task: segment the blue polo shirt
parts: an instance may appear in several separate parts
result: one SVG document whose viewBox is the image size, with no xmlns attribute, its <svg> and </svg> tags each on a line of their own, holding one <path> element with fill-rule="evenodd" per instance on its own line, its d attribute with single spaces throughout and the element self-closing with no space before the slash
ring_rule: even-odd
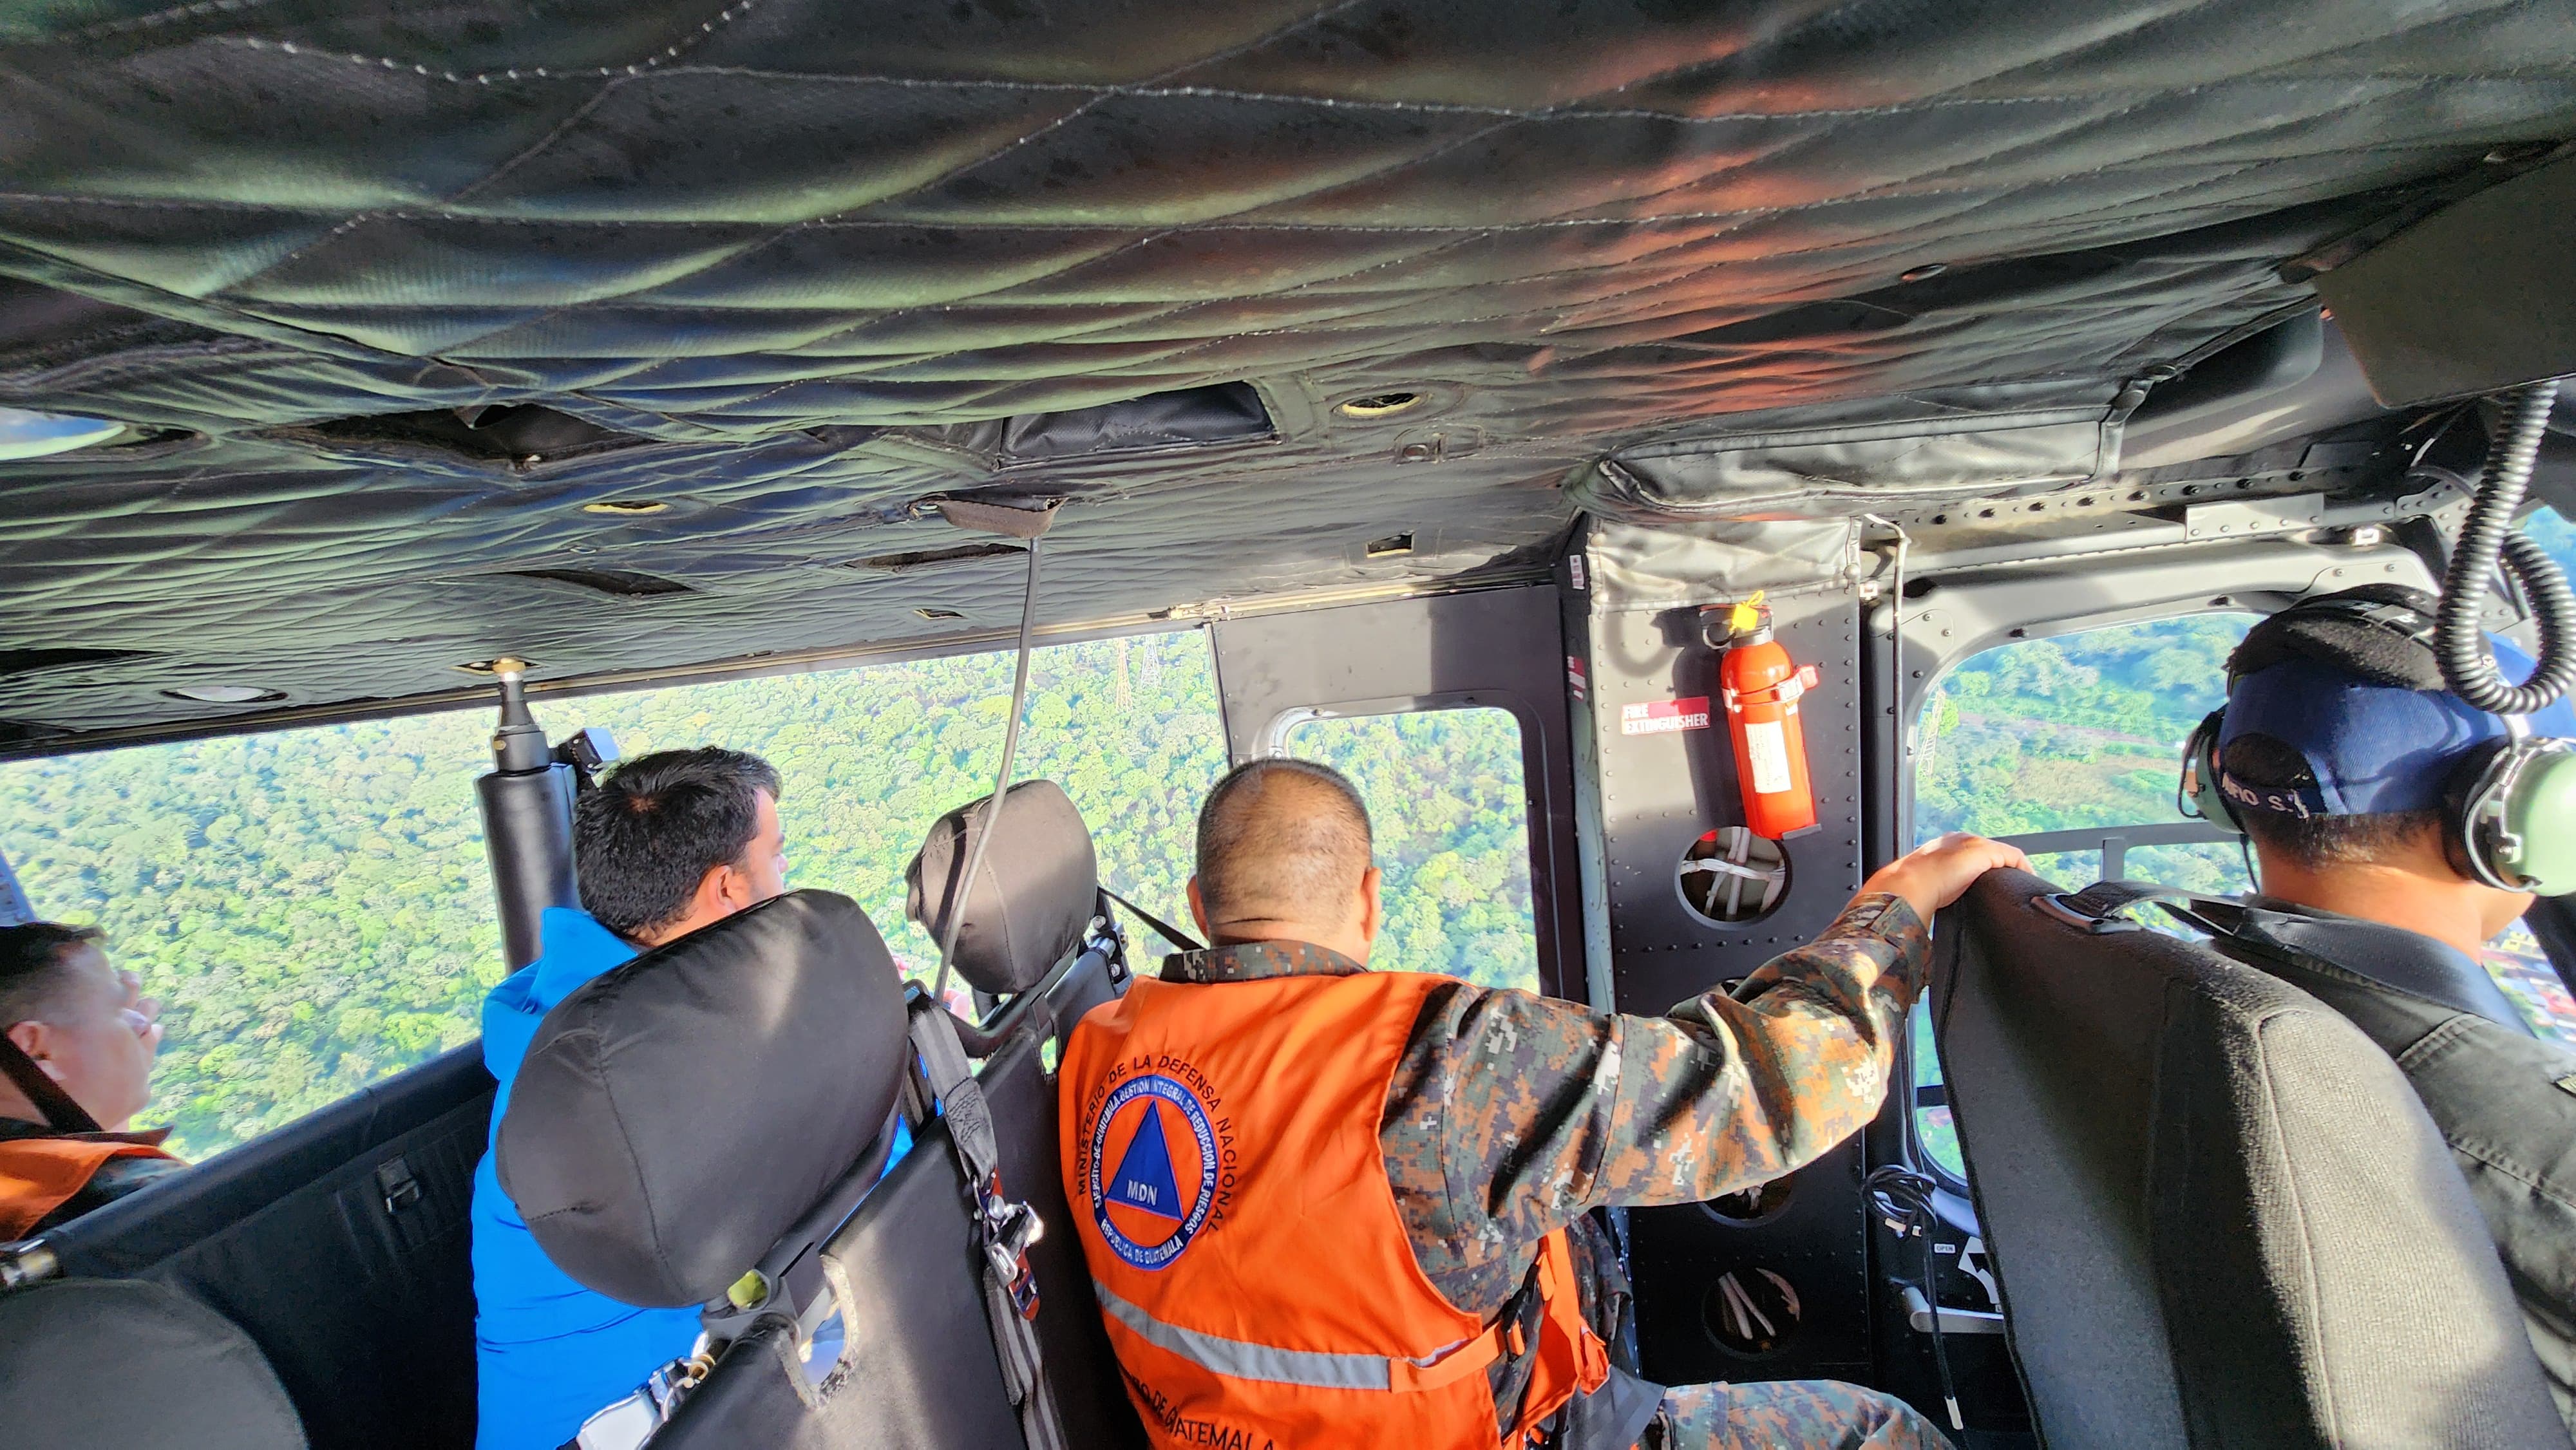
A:
<svg viewBox="0 0 2576 1450">
<path fill-rule="evenodd" d="M 497 1177 L 497 1137 L 516 1073 L 545 1013 L 584 983 L 638 955 L 635 949 L 582 911 L 554 907 L 543 912 L 540 957 L 489 992 L 481 1015 L 486 1064 L 498 1083 L 487 1150 L 476 1170 L 470 1215 L 476 1301 L 479 1423 L 477 1450 L 554 1450 L 573 1438 L 589 1415 L 634 1391 L 655 1368 L 690 1351 L 699 1329 L 697 1308 L 636 1308 L 582 1287 L 545 1257 Z"/>
</svg>

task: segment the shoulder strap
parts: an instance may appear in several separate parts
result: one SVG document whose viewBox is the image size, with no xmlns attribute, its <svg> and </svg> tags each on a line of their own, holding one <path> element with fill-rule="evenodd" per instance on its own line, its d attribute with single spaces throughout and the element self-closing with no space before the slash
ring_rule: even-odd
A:
<svg viewBox="0 0 2576 1450">
<path fill-rule="evenodd" d="M 95 1119 L 5 1033 L 0 1030 L 0 1069 L 47 1119 L 48 1126 L 57 1133 L 92 1133 L 102 1131 Z"/>
<path fill-rule="evenodd" d="M 1204 949 L 1201 943 L 1104 885 L 1100 889 L 1102 894 L 1137 918 L 1171 945 L 1183 951 L 1196 951 Z"/>
<path fill-rule="evenodd" d="M 991 1112 L 949 1013 L 926 994 L 916 994 L 910 1005 L 908 1030 L 923 1082 L 948 1128 L 952 1149 L 973 1195 L 988 1322 L 1008 1390 L 1018 1410 L 1028 1450 L 1067 1450 L 1067 1442 L 1051 1395 L 1033 1321 L 1039 1307 L 1037 1286 L 1025 1253 L 1044 1226 L 1028 1203 L 1007 1198 L 999 1171 L 999 1144 Z"/>
</svg>

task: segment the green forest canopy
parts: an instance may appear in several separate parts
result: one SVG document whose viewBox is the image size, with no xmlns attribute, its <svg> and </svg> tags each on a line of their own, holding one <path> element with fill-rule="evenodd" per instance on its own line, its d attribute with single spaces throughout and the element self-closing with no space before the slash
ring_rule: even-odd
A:
<svg viewBox="0 0 2576 1450">
<path fill-rule="evenodd" d="M 176 1150 L 199 1158 L 267 1131 L 477 1034 L 480 997 L 504 975 L 472 780 L 486 765 L 491 712 L 479 709 L 0 765 L 0 840 L 39 913 L 106 927 L 114 956 L 165 1000 L 168 1032 L 145 1122 L 172 1125 Z M 989 790 L 1007 712 L 1011 657 L 987 654 L 574 699 L 539 707 L 550 727 L 608 726 L 626 754 L 713 742 L 762 754 L 781 770 L 792 884 L 840 890 L 862 903 L 912 973 L 935 968 L 936 946 L 902 916 L 903 870 L 933 818 Z M 1384 965 L 1454 972 L 1497 984 L 1536 984 L 1517 732 L 1499 711 L 1312 725 L 1293 743 L 1351 767 L 1369 784 L 1391 909 Z M 1061 782 L 1095 831 L 1104 879 L 1160 913 L 1182 914 L 1196 805 L 1227 763 L 1206 636 L 1185 632 L 1044 648 L 1035 657 L 1018 773 Z M 1135 951 L 1149 962 L 1163 945 L 1137 931 Z"/>
<path fill-rule="evenodd" d="M 1915 821 L 1918 840 L 1952 830 L 2004 835 L 2179 819 L 2174 797 L 2181 743 L 2204 715 L 2224 701 L 2224 661 L 2255 616 L 2238 613 L 2209 613 L 2008 644 L 1973 655 L 1935 685 L 1917 722 L 1914 741 Z M 2486 965 L 2536 1030 L 2576 1044 L 2576 1004 L 2529 933 L 2516 926 L 2492 946 Z M 2250 886 L 2238 846 L 2214 844 L 2130 849 L 2122 875 L 2223 895 Z M 1926 1150 L 1956 1176 L 1964 1173 L 1948 1108 L 1918 1108 L 1917 1133 Z M 2554 512 L 2541 511 L 2527 527 L 2564 567 L 2576 572 L 2576 528 Z M 2068 852 L 2033 861 L 2040 872 L 2071 887 L 2086 884 L 2098 875 L 2099 852 Z M 1928 1086 L 1941 1081 L 1926 1014 L 1916 1012 L 1913 1036 L 1916 1082 Z"/>
<path fill-rule="evenodd" d="M 254 1136 L 475 1035 L 480 997 L 503 973 L 471 781 L 484 766 L 490 712 L 472 710 L 0 765 L 0 840 L 40 912 L 107 927 L 116 956 L 170 1004 L 152 1122 L 173 1125 L 179 1151 L 198 1158 Z M 627 752 L 717 742 L 767 755 L 785 775 L 793 881 L 856 896 L 915 974 L 932 967 L 935 948 L 902 915 L 902 870 L 930 819 L 988 790 L 1007 708 L 1010 659 L 990 654 L 568 700 L 542 708 L 550 726 L 608 725 Z M 1963 828 L 2001 834 L 2171 818 L 2175 747 L 2220 695 L 2224 657 L 2250 617 L 2208 614 L 2007 646 L 1964 663 L 1936 688 L 1916 729 L 1916 819 L 1922 835 Z M 1350 770 L 1372 805 L 1390 912 L 1381 965 L 1453 972 L 1495 985 L 1537 985 L 1518 727 L 1504 711 L 1466 710 L 1307 722 L 1290 735 L 1291 750 Z M 1180 914 L 1196 803 L 1226 764 L 1212 666 L 1203 635 L 1185 632 L 1048 648 L 1036 656 L 1021 771 L 1061 781 L 1094 826 L 1105 879 L 1161 913 Z M 2218 891 L 2242 888 L 2243 871 L 2233 847 L 2133 850 L 2127 873 Z M 2562 562 L 2576 568 L 2576 527 L 2545 511 L 2529 527 Z M 2504 983 L 2535 1017 L 2548 1017 L 2554 983 L 2525 976 Z M 2072 885 L 2091 878 L 2089 852 L 2038 863 Z M 1136 931 L 1141 959 L 1163 947 Z"/>
</svg>

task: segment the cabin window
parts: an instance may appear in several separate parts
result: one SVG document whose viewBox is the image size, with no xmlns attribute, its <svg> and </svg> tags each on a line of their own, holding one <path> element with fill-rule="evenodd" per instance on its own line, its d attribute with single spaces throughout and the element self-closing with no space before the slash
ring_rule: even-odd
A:
<svg viewBox="0 0 2576 1450">
<path fill-rule="evenodd" d="M 139 1122 L 173 1127 L 173 1149 L 194 1161 L 253 1138 L 477 1035 L 481 997 L 504 973 L 472 781 L 487 765 L 491 710 L 479 709 L 0 764 L 0 841 L 38 915 L 105 927 L 110 953 L 167 1003 L 154 1101 Z M 860 901 L 913 975 L 935 971 L 937 946 L 903 917 L 903 870 L 933 818 L 990 789 L 1007 709 L 1013 656 L 1006 652 L 536 703 L 539 718 L 558 736 L 580 725 L 608 726 L 629 758 L 657 748 L 716 743 L 765 755 L 783 774 L 792 885 L 840 890 Z M 1161 911 L 1182 912 L 1198 802 L 1227 765 L 1212 663 L 1203 634 L 1183 632 L 1051 647 L 1036 652 L 1017 775 L 1058 780 L 1093 827 L 1104 881 Z"/>
<path fill-rule="evenodd" d="M 1954 829 L 1995 837 L 2094 832 L 2117 836 L 2119 827 L 2179 825 L 2175 798 L 2181 744 L 2204 716 L 2225 701 L 2224 660 L 2259 616 L 2246 613 L 2207 613 L 2007 643 L 1978 653 L 1951 670 L 1926 698 L 1912 741 L 1914 835 L 1918 843 Z M 2485 959 L 2490 973 L 2540 1034 L 2576 1043 L 2576 1004 L 2531 933 L 2517 925 L 2491 943 Z M 2215 894 L 2238 894 L 2253 887 L 2243 847 L 2232 841 L 2177 844 L 2120 843 L 2115 875 Z M 1955 1177 L 1962 1171 L 1927 1014 L 1918 1005 L 1912 1034 L 1916 1140 L 1924 1154 Z M 2030 854 L 2036 872 L 2073 889 L 2105 876 L 2105 848 L 2097 840 Z M 2544 510 L 2527 524 L 2547 548 L 2576 565 L 2576 527 Z M 2156 927 L 2162 919 L 2150 910 L 2138 919 Z"/>
<path fill-rule="evenodd" d="M 1491 707 L 1464 707 L 1396 714 L 1311 717 L 1285 735 L 1284 753 L 1341 769 L 1360 787 L 1372 820 L 1386 916 L 1371 962 L 1375 967 L 1447 973 L 1492 987 L 1540 990 L 1533 911 L 1528 799 L 1520 725 L 1509 711 Z"/>
</svg>

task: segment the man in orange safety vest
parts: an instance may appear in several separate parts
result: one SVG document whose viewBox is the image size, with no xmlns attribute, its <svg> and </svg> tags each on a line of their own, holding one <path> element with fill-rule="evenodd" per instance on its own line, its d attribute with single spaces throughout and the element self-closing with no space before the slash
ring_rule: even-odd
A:
<svg viewBox="0 0 2576 1450">
<path fill-rule="evenodd" d="M 1971 837 L 1948 837 L 1878 872 L 1826 933 L 1764 966 L 1731 995 L 1721 988 L 1650 1019 L 1429 974 L 1367 970 L 1383 914 L 1367 813 L 1351 783 L 1322 765 L 1270 758 L 1237 768 L 1215 787 L 1200 816 L 1191 906 L 1212 947 L 1169 957 L 1160 974 L 1089 1014 L 1069 1038 L 1059 1080 L 1067 1197 L 1131 1396 L 1159 1447 L 1401 1445 L 1420 1450 L 1555 1445 L 1571 1450 L 1732 1446 L 1932 1447 L 1946 1442 L 1896 1399 L 1844 1383 L 1782 1382 L 1656 1388 L 1614 1371 L 1580 1304 L 1567 1227 L 1599 1205 L 1697 1202 L 1783 1176 L 1850 1136 L 1875 1115 L 1929 955 L 1926 921 L 1990 866 L 2023 864 L 2017 850 Z"/>
</svg>

